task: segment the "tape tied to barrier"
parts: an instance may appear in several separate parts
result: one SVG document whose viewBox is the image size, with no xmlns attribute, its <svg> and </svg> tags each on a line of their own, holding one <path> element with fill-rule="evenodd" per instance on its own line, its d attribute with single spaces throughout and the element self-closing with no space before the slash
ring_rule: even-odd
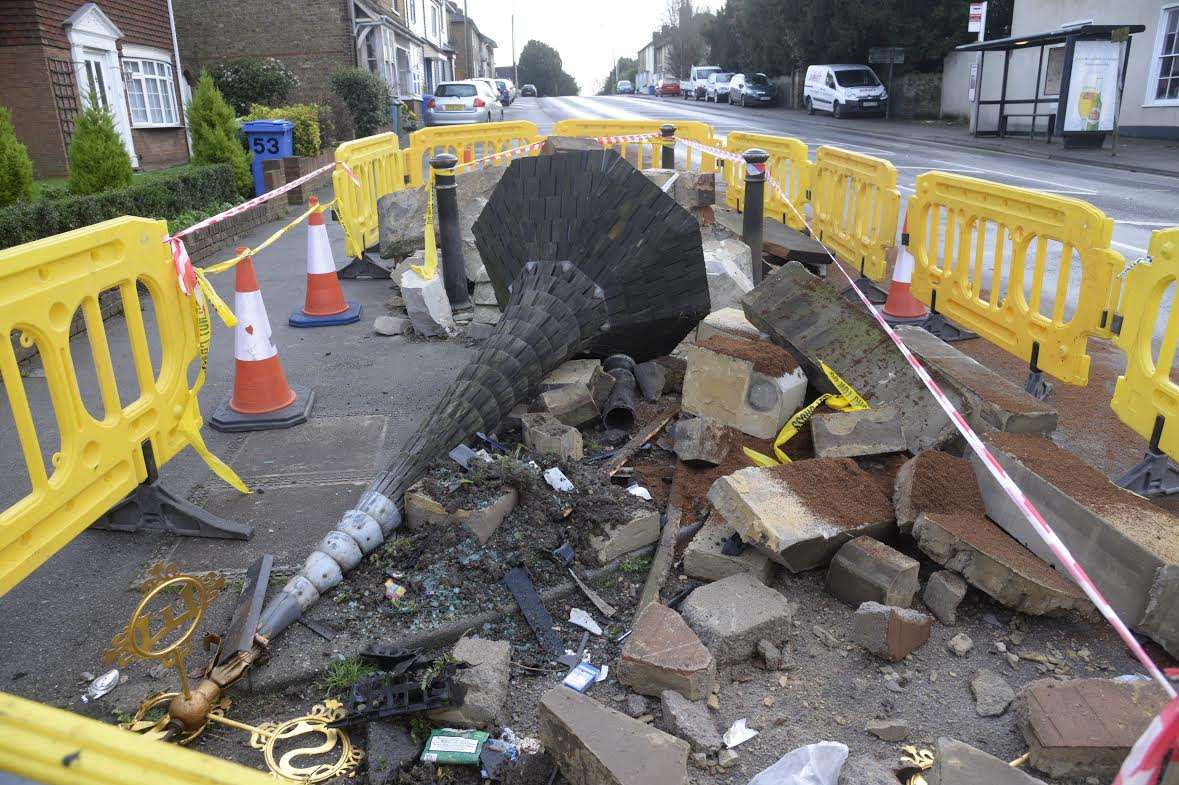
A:
<svg viewBox="0 0 1179 785">
<path fill-rule="evenodd" d="M 410 269 L 424 280 L 433 279 L 437 274 L 439 263 L 437 243 L 434 224 L 435 200 L 435 170 L 431 167 L 429 180 L 425 187 L 427 191 L 423 235 L 424 243 L 424 262 L 420 265 L 412 265 Z"/>
</svg>

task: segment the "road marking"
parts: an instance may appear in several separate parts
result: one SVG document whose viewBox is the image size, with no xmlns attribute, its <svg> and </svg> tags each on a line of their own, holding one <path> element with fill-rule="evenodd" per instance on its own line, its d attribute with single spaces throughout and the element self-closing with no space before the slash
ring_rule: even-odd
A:
<svg viewBox="0 0 1179 785">
<path fill-rule="evenodd" d="M 1147 254 L 1147 249 L 1125 243 L 1115 240 L 1111 240 L 1111 244 L 1123 248 L 1142 254 Z"/>
<path fill-rule="evenodd" d="M 1179 225 L 1179 220 L 1167 222 L 1153 221 L 1136 221 L 1116 218 L 1114 219 L 1118 224 L 1137 226 L 1170 227 Z"/>
</svg>

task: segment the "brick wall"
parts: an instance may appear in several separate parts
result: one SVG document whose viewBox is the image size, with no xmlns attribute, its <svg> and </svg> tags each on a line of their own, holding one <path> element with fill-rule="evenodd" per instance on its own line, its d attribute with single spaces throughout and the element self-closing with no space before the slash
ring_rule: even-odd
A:
<svg viewBox="0 0 1179 785">
<path fill-rule="evenodd" d="M 229 59 L 273 57 L 283 62 L 299 79 L 300 85 L 291 100 L 300 102 L 316 102 L 329 92 L 328 79 L 332 71 L 356 65 L 355 44 L 351 31 L 350 0 L 270 0 L 263 4 L 243 3 L 239 0 L 174 0 L 173 4 L 182 60 L 186 71 L 195 80 L 201 70 Z M 276 35 L 274 25 L 267 24 L 266 19 L 281 20 L 281 35 Z"/>
<path fill-rule="evenodd" d="M 0 46 L 0 104 L 9 108 L 17 138 L 25 144 L 35 164 L 35 177 L 49 177 L 65 175 L 67 166 L 66 145 L 55 106 L 47 62 L 47 55 L 68 58 L 68 51 L 47 49 L 37 44 L 20 46 Z"/>
<path fill-rule="evenodd" d="M 150 170 L 185 163 L 188 159 L 187 146 L 184 129 L 178 128 L 132 128 L 132 137 L 141 168 Z"/>
</svg>

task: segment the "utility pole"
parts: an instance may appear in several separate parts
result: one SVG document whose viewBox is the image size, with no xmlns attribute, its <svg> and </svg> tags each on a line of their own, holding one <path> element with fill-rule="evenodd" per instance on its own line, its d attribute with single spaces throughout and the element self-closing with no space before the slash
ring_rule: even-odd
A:
<svg viewBox="0 0 1179 785">
<path fill-rule="evenodd" d="M 514 12 L 511 17 L 511 39 L 512 61 L 513 83 L 519 86 L 518 73 L 516 61 L 515 39 Z"/>
<path fill-rule="evenodd" d="M 466 73 L 464 78 L 468 79 L 473 78 L 478 75 L 473 73 L 473 64 L 470 47 L 471 43 L 470 28 L 470 19 L 468 9 L 467 0 L 464 0 L 463 4 L 464 22 L 464 54 L 466 61 Z"/>
</svg>

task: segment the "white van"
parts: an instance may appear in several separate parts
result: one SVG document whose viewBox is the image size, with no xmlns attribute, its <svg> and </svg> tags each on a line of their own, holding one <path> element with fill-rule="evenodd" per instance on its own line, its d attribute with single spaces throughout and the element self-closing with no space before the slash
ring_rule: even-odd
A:
<svg viewBox="0 0 1179 785">
<path fill-rule="evenodd" d="M 836 117 L 843 117 L 849 114 L 858 113 L 872 114 L 883 117 L 886 112 L 888 97 L 886 89 L 872 69 L 865 65 L 843 64 L 827 65 L 810 65 L 807 70 L 804 89 L 804 101 L 809 115 L 817 110 L 830 111 Z"/>
<path fill-rule="evenodd" d="M 719 66 L 691 66 L 689 78 L 682 83 L 682 94 L 685 101 L 690 97 L 696 100 L 704 100 L 706 93 L 706 88 L 709 77 L 713 74 L 723 71 Z"/>
</svg>

